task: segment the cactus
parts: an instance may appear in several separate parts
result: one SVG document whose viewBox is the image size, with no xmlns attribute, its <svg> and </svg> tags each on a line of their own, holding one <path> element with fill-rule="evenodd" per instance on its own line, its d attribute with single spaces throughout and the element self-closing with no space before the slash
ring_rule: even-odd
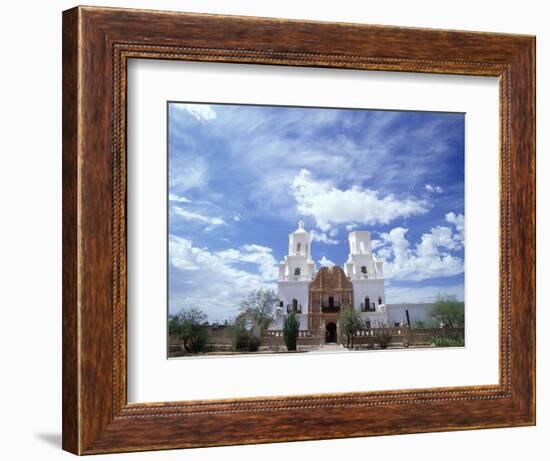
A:
<svg viewBox="0 0 550 461">
<path fill-rule="evenodd" d="M 297 351 L 297 338 L 298 336 L 300 323 L 295 312 L 291 312 L 285 319 L 283 327 L 283 337 L 288 351 Z"/>
</svg>

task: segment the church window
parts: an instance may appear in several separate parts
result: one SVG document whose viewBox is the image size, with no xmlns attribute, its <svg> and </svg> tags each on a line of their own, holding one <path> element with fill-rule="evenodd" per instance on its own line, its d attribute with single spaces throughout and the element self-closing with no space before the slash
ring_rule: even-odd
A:
<svg viewBox="0 0 550 461">
<path fill-rule="evenodd" d="M 366 266 L 362 266 L 361 269 L 361 273 L 366 274 L 367 274 L 367 268 Z"/>
<path fill-rule="evenodd" d="M 382 298 L 380 297 L 378 297 L 378 304 L 381 305 L 382 303 Z"/>
<path fill-rule="evenodd" d="M 297 252 L 299 253 L 301 250 L 301 243 L 297 243 Z"/>
<path fill-rule="evenodd" d="M 300 268 L 295 268 L 294 275 L 296 276 L 300 276 L 301 272 Z"/>
<path fill-rule="evenodd" d="M 298 303 L 297 299 L 293 299 L 292 304 L 293 309 L 295 312 L 298 308 Z"/>
</svg>

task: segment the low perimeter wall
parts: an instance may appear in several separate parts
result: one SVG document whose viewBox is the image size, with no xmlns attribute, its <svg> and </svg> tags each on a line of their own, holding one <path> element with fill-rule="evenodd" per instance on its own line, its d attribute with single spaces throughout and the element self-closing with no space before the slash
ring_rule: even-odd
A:
<svg viewBox="0 0 550 461">
<path fill-rule="evenodd" d="M 464 334 L 464 328 L 450 329 L 433 328 L 427 329 L 414 329 L 404 326 L 402 327 L 361 329 L 355 332 L 353 339 L 353 346 L 361 346 L 376 347 L 379 343 L 381 334 L 390 334 L 391 338 L 389 343 L 389 347 L 413 347 L 430 346 L 432 337 Z M 210 332 L 206 350 L 215 351 L 231 351 L 231 341 L 227 330 L 221 328 Z M 283 334 L 283 330 L 263 330 L 260 339 L 260 348 L 285 349 L 285 344 Z M 300 348 L 313 348 L 325 344 L 325 336 L 319 332 L 313 332 L 309 330 L 300 330 L 296 344 Z M 169 352 L 173 353 L 182 350 L 181 339 L 170 337 L 169 342 Z M 337 344 L 347 344 L 347 337 L 338 328 L 337 335 Z"/>
<path fill-rule="evenodd" d="M 419 346 L 427 346 L 431 344 L 431 338 L 435 336 L 443 336 L 463 333 L 465 329 L 442 329 L 438 328 L 422 329 L 414 329 L 404 326 L 405 327 L 363 329 L 355 332 L 353 339 L 353 344 L 358 346 L 363 345 L 373 346 L 379 342 L 380 335 L 385 334 L 391 334 L 390 346 L 398 347 Z M 299 336 L 297 342 L 297 346 L 314 346 L 326 343 L 324 335 L 318 333 L 314 333 L 309 330 L 304 330 L 299 332 Z M 275 346 L 279 347 L 285 345 L 282 330 L 269 330 L 262 332 L 261 346 Z M 338 344 L 347 344 L 347 337 L 339 331 L 337 331 Z"/>
</svg>

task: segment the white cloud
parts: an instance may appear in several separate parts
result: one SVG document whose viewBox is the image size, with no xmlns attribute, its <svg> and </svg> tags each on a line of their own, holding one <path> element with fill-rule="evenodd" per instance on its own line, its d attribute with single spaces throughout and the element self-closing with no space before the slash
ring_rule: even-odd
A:
<svg viewBox="0 0 550 461">
<path fill-rule="evenodd" d="M 439 186 L 433 186 L 429 184 L 427 184 L 426 183 L 425 188 L 428 192 L 441 194 L 442 192 L 443 194 L 443 188 Z"/>
<path fill-rule="evenodd" d="M 173 137 L 170 168 L 174 170 L 173 192 L 184 193 L 177 182 L 189 190 L 195 182 L 190 177 L 191 172 L 199 181 L 202 196 L 217 204 L 224 201 L 228 192 L 226 186 L 236 191 L 239 184 L 246 184 L 246 207 L 261 211 L 264 215 L 293 222 L 300 217 L 290 187 L 294 178 L 302 168 L 310 171 L 315 179 L 330 178 L 336 181 L 332 184 L 345 191 L 353 184 L 379 191 L 393 191 L 399 199 L 417 183 L 421 187 L 422 197 L 429 198 L 424 192 L 424 184 L 433 181 L 433 162 L 446 162 L 451 154 L 448 148 L 454 145 L 454 128 L 449 130 L 449 122 L 429 118 L 409 124 L 405 113 L 374 111 L 366 113 L 365 119 L 336 110 L 322 110 L 284 109 L 284 116 L 278 111 L 235 105 L 211 105 L 217 118 L 206 125 L 208 130 L 201 129 L 193 116 L 182 108 L 174 110 Z M 232 177 L 232 181 L 225 184 L 221 193 L 217 186 L 221 176 Z M 202 161 L 207 168 L 202 177 L 198 176 Z M 233 206 L 233 212 L 244 210 L 243 203 Z M 216 153 L 217 162 L 208 162 L 211 153 Z M 244 201 L 237 193 L 233 193 L 233 201 Z M 218 192 L 221 197 L 212 197 L 212 192 Z M 190 166 L 194 169 L 190 172 L 185 171 Z M 442 153 L 441 146 L 448 149 Z M 197 195 L 188 195 L 195 200 Z"/>
<path fill-rule="evenodd" d="M 417 254 L 421 256 L 432 257 L 430 256 L 438 255 L 439 250 L 442 248 L 448 250 L 456 250 L 460 249 L 462 245 L 460 244 L 454 239 L 455 235 L 450 227 L 442 226 L 439 226 L 432 228 L 430 233 L 422 235 L 420 243 L 417 246 Z"/>
<path fill-rule="evenodd" d="M 324 256 L 317 262 L 323 267 L 332 267 L 336 264 L 334 262 L 328 259 Z"/>
<path fill-rule="evenodd" d="M 183 308 L 194 306 L 199 307 L 207 313 L 210 321 L 220 321 L 236 316 L 240 302 L 252 289 L 265 288 L 276 288 L 277 264 L 270 248 L 254 244 L 248 244 L 236 249 L 232 248 L 220 251 L 211 251 L 193 246 L 192 241 L 170 234 L 169 239 L 170 263 L 173 267 L 170 272 L 170 302 L 171 312 L 176 312 Z"/>
<path fill-rule="evenodd" d="M 197 188 L 201 188 L 207 184 L 208 174 L 206 163 L 202 161 L 194 161 L 194 166 L 185 165 L 184 167 L 175 162 L 170 163 L 169 178 L 169 184 L 171 189 L 173 188 L 179 192 L 185 192 Z"/>
<path fill-rule="evenodd" d="M 371 242 L 371 247 L 374 251 L 375 250 L 383 245 L 383 242 L 380 240 L 376 239 L 372 239 Z"/>
<path fill-rule="evenodd" d="M 206 224 L 208 225 L 207 230 L 217 226 L 226 225 L 225 221 L 219 217 L 210 217 L 194 212 L 189 211 L 184 209 L 180 207 L 174 206 L 174 213 L 185 220 L 189 221 L 193 221 Z"/>
<path fill-rule="evenodd" d="M 191 200 L 183 196 L 178 195 L 176 194 L 170 193 L 169 196 L 169 201 L 177 202 L 182 203 L 191 203 Z"/>
<path fill-rule="evenodd" d="M 335 233 L 330 232 L 331 231 L 331 229 L 328 234 L 323 232 L 317 232 L 316 230 L 312 229 L 310 232 L 311 237 L 312 235 L 312 240 L 315 241 L 329 245 L 336 245 L 340 243 L 340 241 L 331 238 L 328 236 Z"/>
<path fill-rule="evenodd" d="M 423 234 L 419 242 L 413 248 L 406 236 L 408 229 L 401 227 L 394 228 L 390 232 L 381 234 L 381 244 L 376 254 L 384 261 L 384 271 L 386 278 L 390 279 L 419 281 L 432 278 L 456 275 L 462 273 L 464 269 L 464 264 L 462 259 L 452 254 L 452 251 L 460 250 L 463 245 L 460 228 L 456 226 L 456 234 L 450 227 L 440 226 L 431 229 L 430 233 Z M 460 216 L 454 216 L 460 226 Z"/>
<path fill-rule="evenodd" d="M 350 224 L 348 224 L 345 226 L 347 231 L 350 232 L 354 229 L 358 227 L 356 224 L 352 223 Z"/>
<path fill-rule="evenodd" d="M 464 215 L 460 214 L 456 215 L 455 213 L 451 212 L 445 215 L 446 221 L 452 224 L 456 227 L 458 234 L 454 236 L 462 245 L 464 245 L 465 233 L 465 226 Z"/>
<path fill-rule="evenodd" d="M 201 267 L 197 260 L 199 255 L 202 250 L 192 247 L 191 241 L 171 235 L 169 237 L 169 255 L 170 263 L 176 268 L 187 271 L 198 271 Z M 187 283 L 192 282 L 192 280 L 184 280 L 183 283 Z"/>
<path fill-rule="evenodd" d="M 255 244 L 246 244 L 239 250 L 229 249 L 217 253 L 218 257 L 226 264 L 232 264 L 238 262 L 243 262 L 256 264 L 259 269 L 259 273 L 263 280 L 268 281 L 276 279 L 278 275 L 278 271 L 276 261 L 272 253 L 272 249 L 267 247 Z"/>
<path fill-rule="evenodd" d="M 235 222 L 239 222 L 241 221 L 241 217 L 239 215 L 235 215 L 234 214 L 233 219 Z"/>
<path fill-rule="evenodd" d="M 328 231 L 332 224 L 340 224 L 352 222 L 371 225 L 376 224 L 386 224 L 397 218 L 426 213 L 428 208 L 425 202 L 412 198 L 399 199 L 391 194 L 381 197 L 377 191 L 365 189 L 355 186 L 345 190 L 340 190 L 327 181 L 315 181 L 307 169 L 303 169 L 294 178 L 291 186 L 291 190 L 297 205 L 298 212 L 304 215 L 313 217 L 321 230 Z"/>
<path fill-rule="evenodd" d="M 175 107 L 180 108 L 186 111 L 190 114 L 197 120 L 201 122 L 205 122 L 210 121 L 216 119 L 216 113 L 210 105 L 206 104 L 176 104 Z"/>
</svg>

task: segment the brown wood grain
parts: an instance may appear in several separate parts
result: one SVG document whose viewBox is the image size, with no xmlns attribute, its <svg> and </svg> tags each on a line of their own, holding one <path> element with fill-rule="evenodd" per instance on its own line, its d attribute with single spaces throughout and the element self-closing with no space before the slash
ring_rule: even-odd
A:
<svg viewBox="0 0 550 461">
<path fill-rule="evenodd" d="M 535 106 L 535 38 L 530 36 L 268 19 L 85 7 L 79 7 L 63 13 L 63 449 L 81 454 L 378 435 L 528 425 L 535 423 Z M 206 401 L 127 404 L 126 391 L 126 62 L 133 58 L 185 60 L 379 70 L 499 76 L 500 80 L 501 242 L 499 385 L 449 388 Z"/>
<path fill-rule="evenodd" d="M 62 301 L 62 390 L 63 412 L 62 428 L 63 448 L 74 453 L 80 451 L 78 430 L 80 426 L 78 409 L 79 389 L 78 372 L 79 368 L 78 355 L 78 269 L 77 231 L 78 225 L 78 166 L 78 114 L 77 110 L 78 90 L 78 10 L 71 10 L 63 16 L 62 73 L 62 102 L 63 108 L 62 131 L 62 220 L 62 282 L 63 286 Z"/>
</svg>

